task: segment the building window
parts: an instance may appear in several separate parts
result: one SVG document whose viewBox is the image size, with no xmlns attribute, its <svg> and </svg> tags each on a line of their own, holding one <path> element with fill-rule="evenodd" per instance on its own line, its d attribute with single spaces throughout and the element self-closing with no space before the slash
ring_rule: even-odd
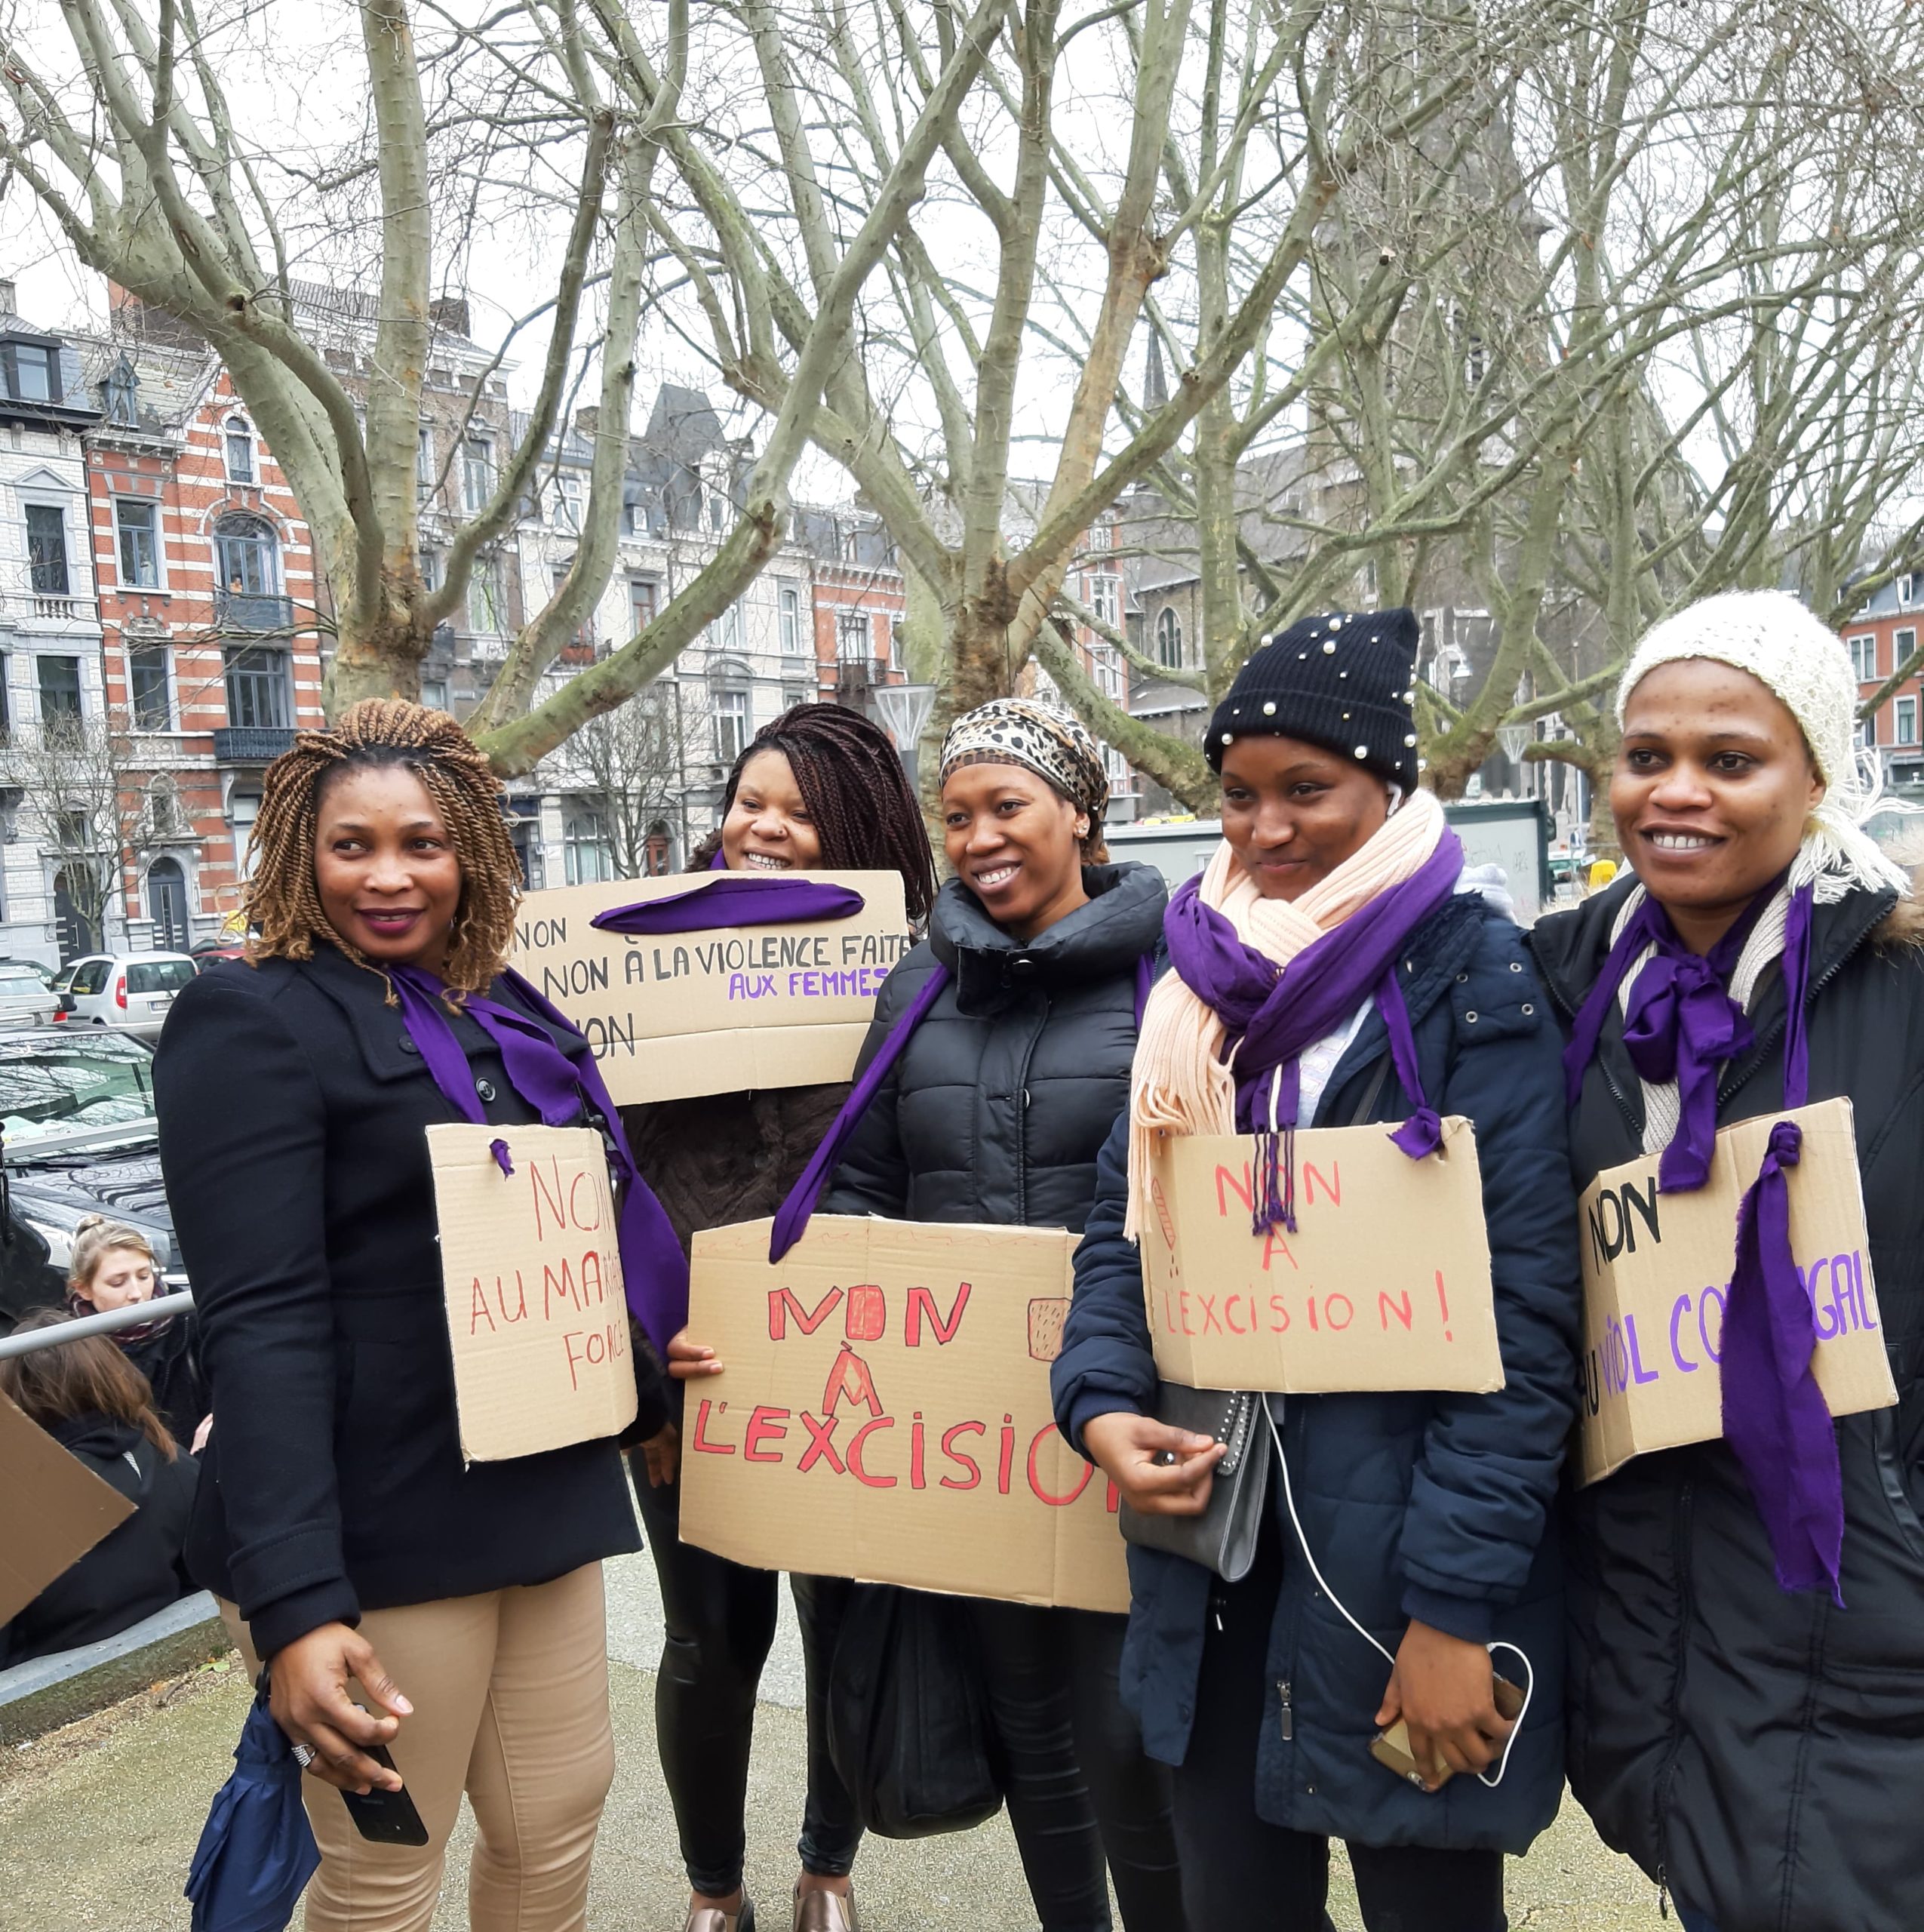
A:
<svg viewBox="0 0 1924 1932">
<path fill-rule="evenodd" d="M 63 508 L 52 505 L 29 504 L 25 509 L 31 589 L 37 595 L 65 597 L 72 594 Z"/>
<path fill-rule="evenodd" d="M 105 387 L 106 415 L 109 421 L 118 425 L 134 426 L 138 420 L 138 377 L 129 362 L 123 356 L 109 376 Z"/>
<path fill-rule="evenodd" d="M 899 671 L 905 668 L 902 653 L 902 620 L 897 616 L 885 614 L 879 619 L 885 647 L 885 654 L 890 669 Z"/>
<path fill-rule="evenodd" d="M 438 554 L 432 550 L 424 549 L 419 552 L 417 561 L 422 586 L 424 591 L 432 592 L 440 586 L 440 577 Z"/>
<path fill-rule="evenodd" d="M 1877 639 L 1873 634 L 1848 638 L 1846 641 L 1856 678 L 1861 683 L 1874 681 L 1877 676 Z"/>
<path fill-rule="evenodd" d="M 1179 616 L 1175 607 L 1166 605 L 1157 614 L 1155 627 L 1157 661 L 1166 669 L 1181 669 L 1184 663 L 1182 630 Z"/>
<path fill-rule="evenodd" d="M 657 613 L 658 587 L 653 580 L 631 579 L 629 584 L 632 634 L 639 636 L 655 621 Z"/>
<path fill-rule="evenodd" d="M 35 660 L 41 720 L 47 723 L 60 717 L 78 720 L 82 716 L 81 661 L 77 657 L 41 655 Z"/>
<path fill-rule="evenodd" d="M 464 506 L 469 513 L 477 513 L 485 506 L 493 491 L 493 448 L 491 440 L 485 436 L 469 435 L 464 441 L 463 451 L 463 488 Z"/>
<path fill-rule="evenodd" d="M 1090 607 L 1096 618 L 1113 629 L 1117 625 L 1119 606 L 1118 580 L 1113 574 L 1102 573 L 1089 578 Z"/>
<path fill-rule="evenodd" d="M 565 474 L 558 476 L 553 503 L 555 527 L 577 534 L 582 529 L 583 511 L 583 484 L 579 475 Z"/>
<path fill-rule="evenodd" d="M 506 610 L 500 565 L 498 559 L 478 560 L 472 568 L 468 601 L 470 630 L 475 632 L 499 635 L 506 635 Z"/>
<path fill-rule="evenodd" d="M 1896 675 L 1914 654 L 1916 648 L 1916 633 L 1914 629 L 1898 629 L 1895 634 L 1893 675 Z"/>
<path fill-rule="evenodd" d="M 747 668 L 739 663 L 721 663 L 711 671 L 711 694 L 718 761 L 731 767 L 745 748 L 749 739 L 749 699 Z"/>
<path fill-rule="evenodd" d="M 421 679 L 420 701 L 423 708 L 444 712 L 449 709 L 449 685 L 445 678 L 425 678 Z"/>
<path fill-rule="evenodd" d="M 870 654 L 870 623 L 866 614 L 859 611 L 844 612 L 838 620 L 838 659 L 841 663 L 859 663 L 867 660 Z"/>
<path fill-rule="evenodd" d="M 261 646 L 229 647 L 225 652 L 225 681 L 229 723 L 237 728 L 285 730 L 293 724 L 293 708 L 289 659 L 287 651 Z"/>
<path fill-rule="evenodd" d="M 254 872 L 256 855 L 251 846 L 251 835 L 259 813 L 261 793 L 257 789 L 236 786 L 229 795 L 228 817 L 232 829 L 237 871 L 242 878 L 250 878 Z"/>
<path fill-rule="evenodd" d="M 813 695 L 807 686 L 799 683 L 785 683 L 782 688 L 782 706 L 785 712 L 810 702 Z"/>
<path fill-rule="evenodd" d="M 615 877 L 613 851 L 604 821 L 598 810 L 577 804 L 567 810 L 564 820 L 565 883 L 572 885 L 609 881 Z"/>
<path fill-rule="evenodd" d="M 712 641 L 715 648 L 728 652 L 739 652 L 742 648 L 742 617 L 740 605 L 737 603 L 730 605 L 721 614 L 711 626 Z"/>
<path fill-rule="evenodd" d="M 58 347 L 51 345 L 11 343 L 5 345 L 5 355 L 8 386 L 12 397 L 15 401 L 48 403 L 60 400 L 61 394 Z"/>
<path fill-rule="evenodd" d="M 245 515 L 231 515 L 220 518 L 214 529 L 218 582 L 230 596 L 272 597 L 278 589 L 278 542 L 273 528 L 261 518 Z"/>
<path fill-rule="evenodd" d="M 227 478 L 235 483 L 252 485 L 257 480 L 253 434 L 246 420 L 238 417 L 229 418 L 226 426 L 224 442 Z"/>
<path fill-rule="evenodd" d="M 779 629 L 780 648 L 784 656 L 801 655 L 802 643 L 799 590 L 794 585 L 784 583 L 778 588 Z"/>
<path fill-rule="evenodd" d="M 1098 645 L 1090 655 L 1099 688 L 1111 701 L 1120 705 L 1126 697 L 1124 666 L 1120 654 L 1111 646 Z"/>
<path fill-rule="evenodd" d="M 424 498 L 431 493 L 435 480 L 435 469 L 434 438 L 432 425 L 423 422 L 418 426 L 416 473 L 418 496 Z"/>
<path fill-rule="evenodd" d="M 1917 743 L 1917 698 L 1913 695 L 1897 699 L 1895 707 L 1895 743 L 1901 746 L 1915 746 Z"/>
<path fill-rule="evenodd" d="M 128 651 L 130 701 L 135 729 L 161 732 L 171 728 L 168 648 L 161 643 L 130 644 Z"/>
<path fill-rule="evenodd" d="M 1899 576 L 1896 580 L 1897 597 L 1900 609 L 1910 609 L 1916 601 L 1916 578 L 1915 574 L 1907 573 Z"/>
<path fill-rule="evenodd" d="M 115 509 L 120 582 L 122 589 L 157 589 L 159 583 L 156 532 L 157 509 L 154 504 L 122 498 L 116 500 Z"/>
</svg>

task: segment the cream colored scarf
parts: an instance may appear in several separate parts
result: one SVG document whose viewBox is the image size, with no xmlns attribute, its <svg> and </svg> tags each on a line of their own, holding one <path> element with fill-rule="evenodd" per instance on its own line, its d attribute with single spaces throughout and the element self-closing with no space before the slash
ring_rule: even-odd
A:
<svg viewBox="0 0 1924 1932">
<path fill-rule="evenodd" d="M 1130 1197 L 1124 1232 L 1133 1239 L 1150 1212 L 1149 1160 L 1165 1135 L 1231 1135 L 1236 1131 L 1234 1055 L 1221 1057 L 1225 1029 L 1218 1016 L 1172 971 L 1162 975 L 1147 1001 L 1133 1068 L 1130 1104 Z M 1412 878 L 1434 854 L 1446 826 L 1443 808 L 1434 794 L 1420 790 L 1409 796 L 1359 851 L 1293 901 L 1265 897 L 1226 842 L 1220 844 L 1204 871 L 1199 889 L 1203 903 L 1228 918 L 1243 943 L 1282 967 L 1381 893 Z"/>
</svg>

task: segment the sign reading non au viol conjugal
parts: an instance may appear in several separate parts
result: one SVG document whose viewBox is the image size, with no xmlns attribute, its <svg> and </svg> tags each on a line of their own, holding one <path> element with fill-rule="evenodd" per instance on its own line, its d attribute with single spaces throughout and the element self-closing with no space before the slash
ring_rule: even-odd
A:
<svg viewBox="0 0 1924 1932">
<path fill-rule="evenodd" d="M 1394 1389 L 1488 1392 L 1503 1386 L 1474 1130 L 1467 1118 L 1447 1116 L 1438 1152 L 1414 1161 L 1394 1146 L 1384 1124 L 1304 1130 L 1294 1135 L 1296 1230 L 1252 1233 L 1257 1143 L 1252 1137 L 1171 1137 L 1151 1159 L 1154 1225 L 1141 1230 L 1140 1249 L 1156 1361 L 1164 1379 L 1192 1387 L 1297 1393 Z"/>
<path fill-rule="evenodd" d="M 739 1562 L 1036 1603 L 1126 1611 L 1130 1595 L 1113 1487 L 1063 1442 L 1052 1420 L 1048 1380 L 1068 1306 L 1075 1237 L 1060 1230 L 909 1223 L 818 1214 L 781 1263 L 770 1264 L 768 1220 L 703 1232 L 695 1237 L 689 1329 L 726 1364 L 721 1376 L 690 1382 L 683 1432 L 681 1535 Z"/>
<path fill-rule="evenodd" d="M 521 900 L 512 964 L 573 1020 L 590 1041 L 612 1098 L 618 1106 L 697 1095 L 845 1081 L 851 1078 L 883 980 L 911 945 L 902 878 L 895 872 L 809 872 L 810 881 L 850 888 L 862 900 L 860 911 L 839 918 L 681 931 L 658 937 L 629 937 L 595 928 L 591 921 L 616 909 L 699 891 L 705 875 L 683 875 L 638 881 L 612 881 L 532 893 Z"/>
</svg>

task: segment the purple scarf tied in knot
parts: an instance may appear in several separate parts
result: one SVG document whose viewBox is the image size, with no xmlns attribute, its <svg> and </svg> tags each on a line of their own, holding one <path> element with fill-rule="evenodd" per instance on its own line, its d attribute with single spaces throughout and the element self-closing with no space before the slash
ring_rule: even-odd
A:
<svg viewBox="0 0 1924 1932">
<path fill-rule="evenodd" d="M 686 1322 L 688 1278 L 687 1263 L 664 1210 L 641 1176 L 591 1051 L 574 1060 L 561 1049 L 548 1029 L 515 1009 L 470 993 L 462 1007 L 499 1047 L 509 1083 L 546 1126 L 573 1126 L 598 1113 L 619 1191 L 617 1239 L 629 1308 L 659 1350 Z M 405 966 L 388 969 L 407 1032 L 443 1096 L 462 1117 L 475 1125 L 488 1124 L 466 1058 L 443 1001 L 444 983 L 430 972 Z M 512 969 L 501 977 L 533 1013 L 567 1035 L 581 1037 L 573 1023 Z M 490 1149 L 505 1174 L 513 1171 L 506 1141 L 496 1138 Z"/>
<path fill-rule="evenodd" d="M 1775 1122 L 1756 1178 L 1741 1200 L 1720 1347 L 1722 1430 L 1747 1479 L 1770 1543 L 1778 1581 L 1785 1590 L 1825 1588 L 1842 1607 L 1839 1577 L 1843 1519 L 1841 1472 L 1833 1421 L 1811 1367 L 1816 1338 L 1815 1306 L 1793 1260 L 1788 1223 L 1787 1171 L 1800 1161 L 1802 1132 L 1793 1121 Z M 1750 1024 L 1726 989 L 1746 942 L 1784 881 L 1781 877 L 1758 894 L 1744 915 L 1707 956 L 1689 952 L 1656 900 L 1647 894 L 1616 940 L 1576 1019 L 1565 1057 L 1567 1097 L 1572 1109 L 1619 986 L 1637 957 L 1653 945 L 1657 953 L 1640 974 L 1627 1001 L 1623 1041 L 1641 1079 L 1654 1084 L 1674 1078 L 1679 1085 L 1680 1124 L 1658 1164 L 1661 1192 L 1693 1192 L 1708 1180 L 1714 1148 L 1719 1082 L 1726 1063 L 1754 1044 Z M 1787 909 L 1781 968 L 1786 1010 L 1783 1104 L 1791 1109 L 1806 1103 L 1809 1082 L 1807 1001 L 1814 892 L 1808 884 L 1793 893 Z"/>
<path fill-rule="evenodd" d="M 1300 1105 L 1299 1057 L 1307 1048 L 1339 1029 L 1366 999 L 1373 997 L 1388 1032 L 1392 1064 L 1412 1109 L 1389 1138 L 1412 1159 L 1425 1157 L 1441 1145 L 1441 1119 L 1424 1094 L 1411 1023 L 1397 971 L 1397 958 L 1412 931 L 1452 897 L 1464 859 L 1458 836 L 1446 828 L 1434 851 L 1410 878 L 1380 893 L 1282 967 L 1242 941 L 1230 921 L 1200 900 L 1197 878 L 1177 889 L 1166 913 L 1164 931 L 1173 970 L 1225 1025 L 1224 1059 L 1234 1052 L 1237 1129 L 1259 1138 L 1253 1232 L 1264 1234 L 1278 1224 L 1295 1232 L 1293 1136 Z"/>
</svg>

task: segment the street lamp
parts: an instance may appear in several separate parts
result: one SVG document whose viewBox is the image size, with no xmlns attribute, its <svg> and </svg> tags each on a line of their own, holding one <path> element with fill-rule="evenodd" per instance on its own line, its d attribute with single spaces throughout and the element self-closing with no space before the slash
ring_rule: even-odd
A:
<svg viewBox="0 0 1924 1932">
<path fill-rule="evenodd" d="M 884 724 L 893 737 L 912 792 L 918 789 L 918 749 L 920 737 L 933 709 L 939 688 L 933 684 L 904 683 L 877 686 L 872 694 Z"/>
</svg>

